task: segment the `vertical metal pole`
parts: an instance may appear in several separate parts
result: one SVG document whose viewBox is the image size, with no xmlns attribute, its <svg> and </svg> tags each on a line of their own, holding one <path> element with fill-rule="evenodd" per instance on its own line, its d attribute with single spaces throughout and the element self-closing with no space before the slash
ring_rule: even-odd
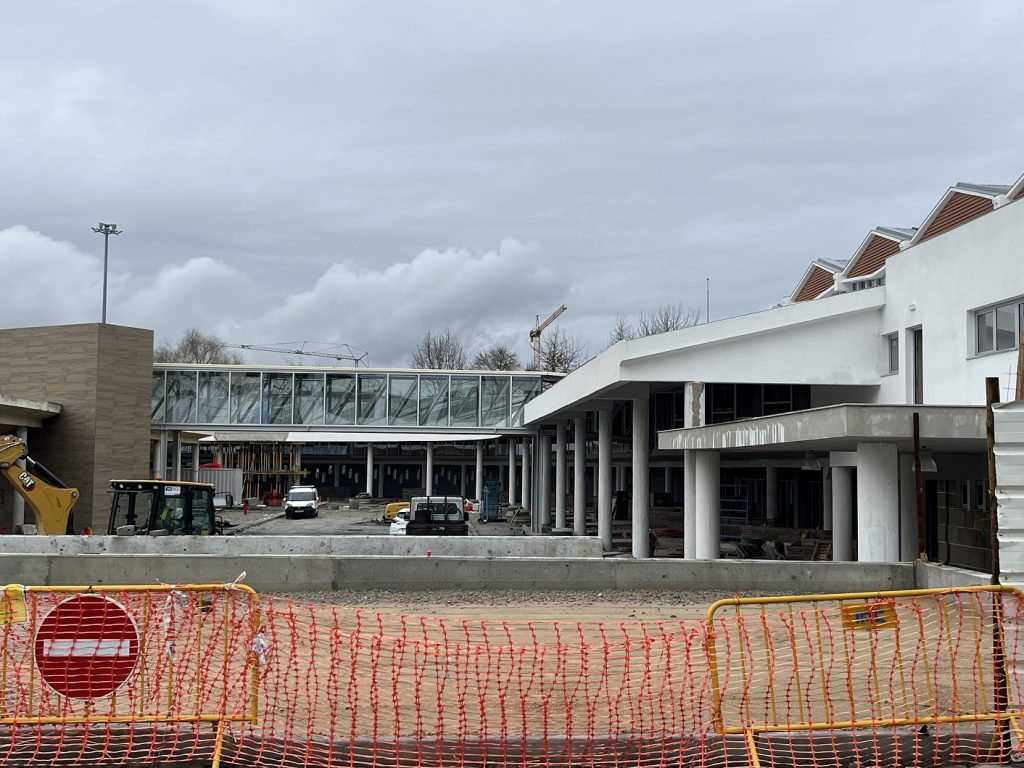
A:
<svg viewBox="0 0 1024 768">
<path fill-rule="evenodd" d="M 103 278 L 102 301 L 102 323 L 106 325 L 107 311 L 107 283 L 108 261 L 108 250 L 109 234 L 104 231 L 104 257 Z"/>
</svg>

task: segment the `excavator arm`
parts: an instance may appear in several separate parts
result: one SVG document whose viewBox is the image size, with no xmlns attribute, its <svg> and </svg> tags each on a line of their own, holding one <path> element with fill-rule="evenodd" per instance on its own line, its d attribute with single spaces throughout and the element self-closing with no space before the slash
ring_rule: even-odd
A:
<svg viewBox="0 0 1024 768">
<path fill-rule="evenodd" d="M 43 466 L 29 457 L 24 441 L 13 435 L 0 436 L 0 474 L 4 475 L 16 493 L 23 497 L 27 506 L 32 510 L 39 533 L 49 535 L 62 535 L 66 533 L 70 514 L 79 497 L 79 489 L 67 487 Z M 25 469 L 15 462 L 25 459 Z"/>
</svg>

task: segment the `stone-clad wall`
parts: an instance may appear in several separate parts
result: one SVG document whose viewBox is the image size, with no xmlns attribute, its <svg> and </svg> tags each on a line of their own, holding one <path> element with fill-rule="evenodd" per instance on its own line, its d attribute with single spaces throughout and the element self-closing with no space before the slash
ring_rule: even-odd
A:
<svg viewBox="0 0 1024 768">
<path fill-rule="evenodd" d="M 153 331 L 112 325 L 83 324 L 0 330 L 0 391 L 6 394 L 35 400 L 57 402 L 63 406 L 62 415 L 46 422 L 44 429 L 29 430 L 29 454 L 68 484 L 79 489 L 81 496 L 73 515 L 76 530 L 88 525 L 96 529 L 103 526 L 107 513 L 109 480 L 116 477 L 149 477 L 150 407 Z"/>
</svg>

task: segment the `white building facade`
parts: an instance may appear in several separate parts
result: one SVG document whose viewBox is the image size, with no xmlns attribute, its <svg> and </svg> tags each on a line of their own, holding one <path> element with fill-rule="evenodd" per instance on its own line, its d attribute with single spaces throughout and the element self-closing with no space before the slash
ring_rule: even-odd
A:
<svg viewBox="0 0 1024 768">
<path fill-rule="evenodd" d="M 719 558 L 724 538 L 750 538 L 758 527 L 826 532 L 833 560 L 908 561 L 925 552 L 930 559 L 983 571 L 990 564 L 986 499 L 984 411 L 986 377 L 999 377 L 1004 398 L 1011 393 L 1024 314 L 1024 176 L 1011 186 L 958 184 L 950 188 L 918 227 L 873 229 L 849 258 L 821 259 L 810 265 L 791 296 L 777 308 L 614 345 L 525 406 L 525 423 L 544 435 L 569 435 L 561 442 L 594 458 L 595 525 L 607 548 L 623 523 L 613 517 L 613 500 L 620 491 L 630 493 L 629 529 L 634 557 L 647 557 L 652 497 L 682 506 L 685 557 Z M 923 518 L 919 521 L 914 479 L 913 428 L 915 413 L 925 462 Z M 557 462 L 551 487 L 573 489 L 566 462 Z"/>
</svg>

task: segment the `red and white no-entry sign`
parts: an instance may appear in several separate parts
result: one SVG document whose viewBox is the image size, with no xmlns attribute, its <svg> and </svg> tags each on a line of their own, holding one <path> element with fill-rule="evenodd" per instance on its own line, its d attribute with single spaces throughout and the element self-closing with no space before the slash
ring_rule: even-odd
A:
<svg viewBox="0 0 1024 768">
<path fill-rule="evenodd" d="M 100 698 L 111 694 L 126 682 L 138 662 L 140 645 L 138 628 L 133 618 L 120 603 L 99 595 L 75 595 L 63 601 L 48 612 L 40 624 L 35 636 L 34 658 L 41 677 L 54 691 L 69 698 L 84 699 Z"/>
</svg>

